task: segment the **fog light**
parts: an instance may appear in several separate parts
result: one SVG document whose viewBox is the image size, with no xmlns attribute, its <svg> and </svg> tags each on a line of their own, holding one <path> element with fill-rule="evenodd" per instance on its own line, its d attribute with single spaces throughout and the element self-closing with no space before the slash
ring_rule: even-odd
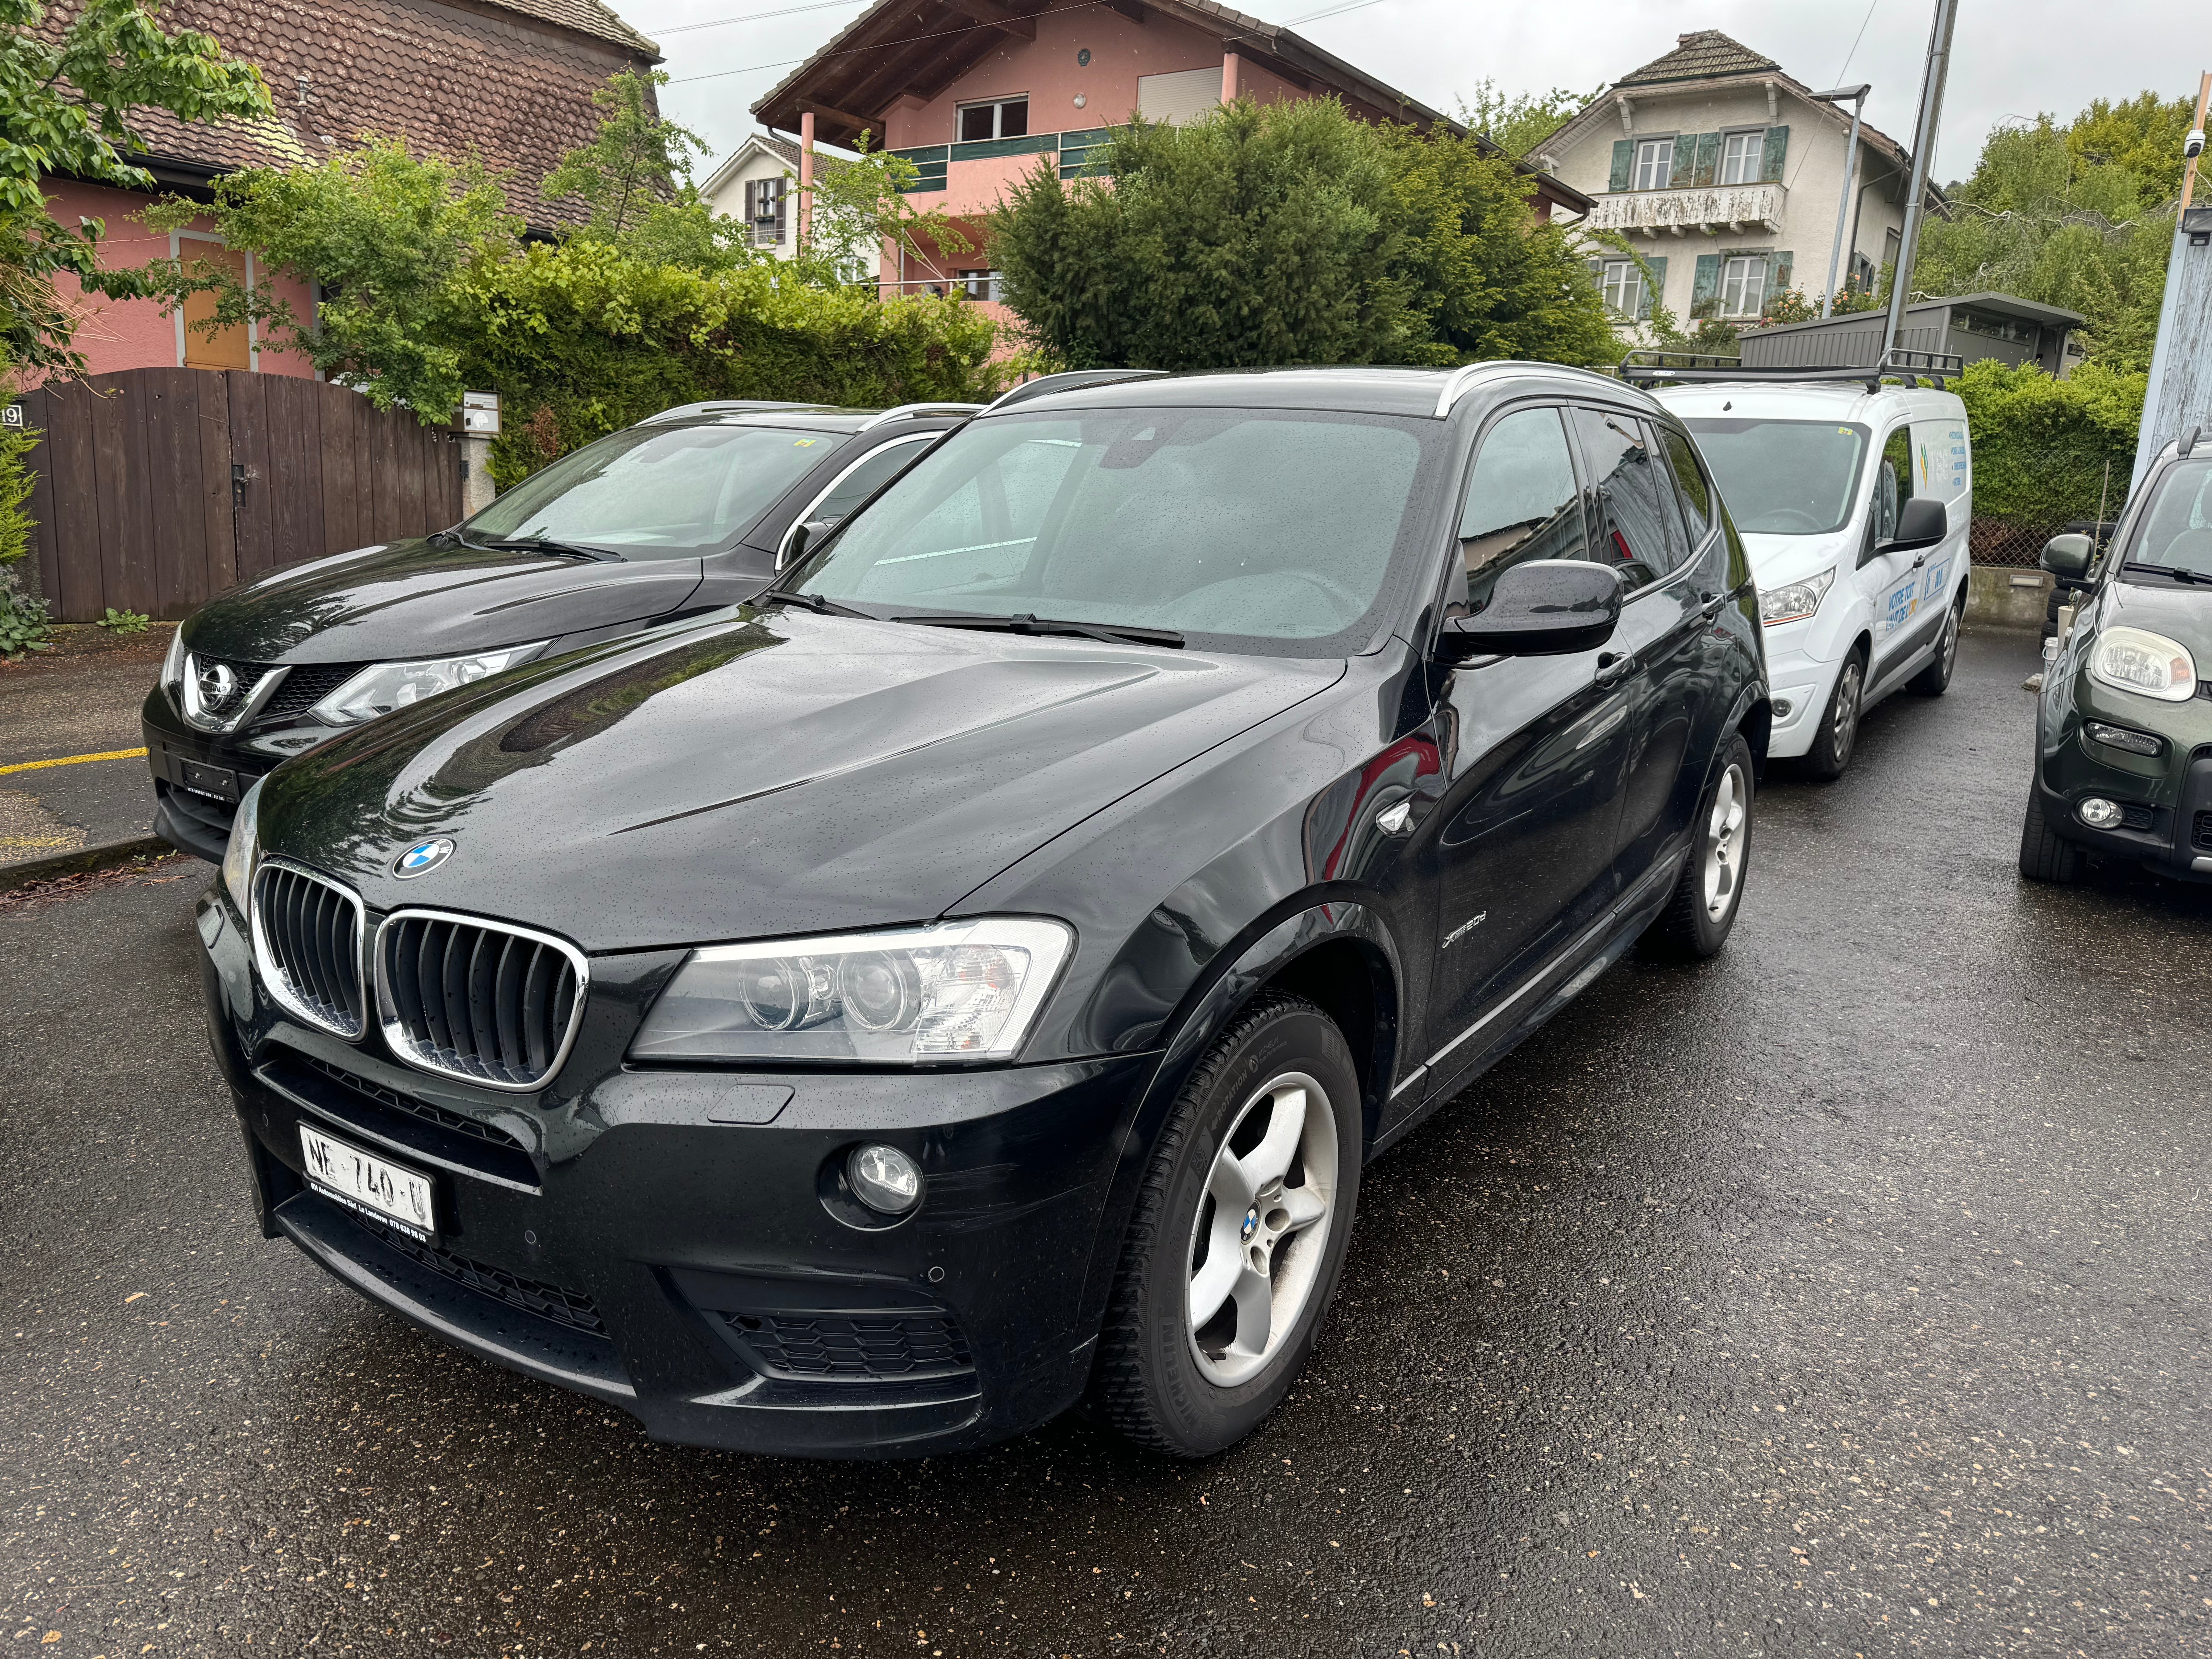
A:
<svg viewBox="0 0 2212 1659">
<path fill-rule="evenodd" d="M 2077 805 L 2077 814 L 2082 822 L 2093 827 L 2107 828 L 2118 823 L 2123 816 L 2121 806 L 2104 798 L 2091 797 L 2084 799 Z"/>
<path fill-rule="evenodd" d="M 2163 740 L 2151 734 L 2094 721 L 2086 722 L 2087 735 L 2099 744 L 2136 754 L 2155 757 L 2162 751 Z"/>
<path fill-rule="evenodd" d="M 1776 698 L 1771 704 L 1771 718 L 1776 720 L 1785 720 L 1794 713 L 1795 704 L 1790 698 Z"/>
<path fill-rule="evenodd" d="M 847 1166 L 848 1179 L 856 1196 L 872 1209 L 886 1215 L 902 1215 L 913 1209 L 921 1199 L 921 1173 L 913 1160 L 897 1148 L 878 1144 L 858 1147 L 849 1156 Z"/>
</svg>

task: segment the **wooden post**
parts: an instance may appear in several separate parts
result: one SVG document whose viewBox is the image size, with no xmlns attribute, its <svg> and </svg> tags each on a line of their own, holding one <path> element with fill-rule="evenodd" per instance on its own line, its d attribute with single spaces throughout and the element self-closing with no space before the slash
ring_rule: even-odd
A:
<svg viewBox="0 0 2212 1659">
<path fill-rule="evenodd" d="M 797 246 L 803 250 L 810 245 L 815 153 L 815 117 L 811 110 L 802 112 L 800 120 L 799 198 L 798 221 Z"/>
</svg>

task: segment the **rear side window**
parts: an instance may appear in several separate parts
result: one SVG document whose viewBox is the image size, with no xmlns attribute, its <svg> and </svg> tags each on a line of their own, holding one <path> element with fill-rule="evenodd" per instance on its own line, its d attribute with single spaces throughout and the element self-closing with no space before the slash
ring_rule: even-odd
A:
<svg viewBox="0 0 2212 1659">
<path fill-rule="evenodd" d="M 1712 522 L 1711 492 L 1690 443 L 1685 434 L 1669 427 L 1660 428 L 1668 459 L 1685 513 L 1692 544 L 1701 544 Z"/>
<path fill-rule="evenodd" d="M 1600 550 L 1601 561 L 1617 569 L 1631 591 L 1662 579 L 1674 569 L 1681 529 L 1670 499 L 1671 487 L 1661 475 L 1662 464 L 1651 453 L 1642 423 L 1633 416 L 1596 409 L 1577 408 L 1573 414 L 1583 454 L 1606 513 L 1606 544 Z"/>
<path fill-rule="evenodd" d="M 1466 495 L 1457 534 L 1469 587 L 1468 603 L 1478 608 L 1486 602 L 1499 573 L 1514 564 L 1534 559 L 1586 559 L 1589 551 L 1572 461 L 1559 410 L 1534 407 L 1507 415 L 1484 436 Z"/>
</svg>

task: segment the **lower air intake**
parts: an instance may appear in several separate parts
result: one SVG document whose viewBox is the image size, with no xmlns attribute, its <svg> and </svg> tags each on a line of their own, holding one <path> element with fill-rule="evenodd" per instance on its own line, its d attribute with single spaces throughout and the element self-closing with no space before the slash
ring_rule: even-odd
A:
<svg viewBox="0 0 2212 1659">
<path fill-rule="evenodd" d="M 379 931 L 376 961 L 377 991 L 385 1034 L 395 1054 L 418 1068 L 501 1090 L 529 1091 L 543 1085 L 564 1060 L 580 1018 L 588 971 L 585 956 L 567 942 L 530 930 L 433 910 L 399 910 L 387 918 Z"/>
<path fill-rule="evenodd" d="M 960 1328 L 950 1313 L 934 1308 L 880 1312 L 821 1312 L 777 1310 L 720 1313 L 739 1343 L 768 1375 L 794 1378 L 876 1380 L 915 1379 L 965 1372 L 972 1369 L 972 1359 Z"/>
</svg>

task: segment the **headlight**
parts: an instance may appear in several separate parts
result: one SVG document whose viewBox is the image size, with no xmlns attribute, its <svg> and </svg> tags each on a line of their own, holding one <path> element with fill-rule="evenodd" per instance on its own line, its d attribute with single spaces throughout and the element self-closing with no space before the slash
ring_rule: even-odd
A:
<svg viewBox="0 0 2212 1659">
<path fill-rule="evenodd" d="M 2197 681 L 2192 658 L 2187 648 L 2172 639 L 2144 630 L 2116 626 L 2100 633 L 2090 655 L 2088 671 L 2093 680 L 2110 687 L 2165 701 L 2184 702 L 2196 695 Z"/>
<path fill-rule="evenodd" d="M 632 1057 L 645 1060 L 831 1060 L 905 1064 L 944 1060 L 1010 1059 L 1017 1053 L 1073 944 L 1073 933 L 1063 923 L 1031 918 L 983 918 L 872 934 L 760 942 L 696 949 L 661 994 L 632 1046 Z"/>
<path fill-rule="evenodd" d="M 181 686 L 185 670 L 185 648 L 182 639 L 182 623 L 174 629 L 160 673 L 159 683 L 162 687 L 173 690 Z"/>
<path fill-rule="evenodd" d="M 544 648 L 548 641 L 471 655 L 443 659 L 374 664 L 351 678 L 313 708 L 310 716 L 327 725 L 343 726 L 359 723 L 525 662 Z"/>
<path fill-rule="evenodd" d="M 234 820 L 221 869 L 222 879 L 242 916 L 248 915 L 251 882 L 258 856 L 258 802 L 264 780 L 257 780 L 244 795 Z"/>
<path fill-rule="evenodd" d="M 1764 624 L 1770 625 L 1810 617 L 1816 612 L 1834 579 L 1836 568 L 1832 567 L 1814 577 L 1759 592 L 1760 615 Z"/>
</svg>

